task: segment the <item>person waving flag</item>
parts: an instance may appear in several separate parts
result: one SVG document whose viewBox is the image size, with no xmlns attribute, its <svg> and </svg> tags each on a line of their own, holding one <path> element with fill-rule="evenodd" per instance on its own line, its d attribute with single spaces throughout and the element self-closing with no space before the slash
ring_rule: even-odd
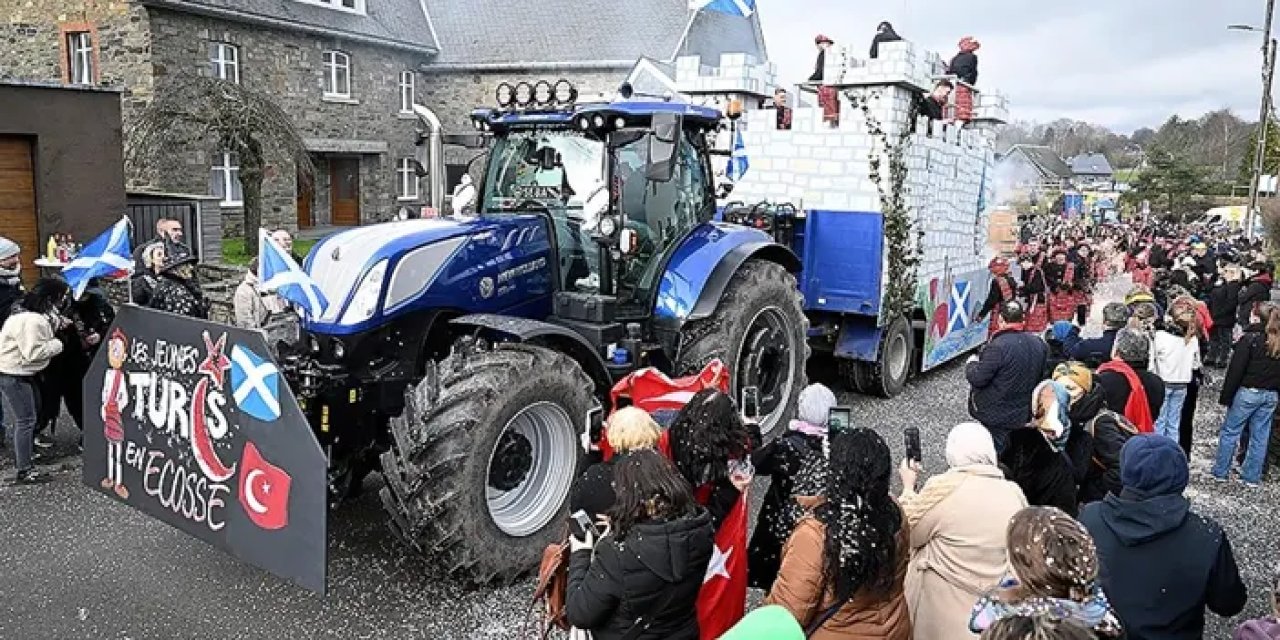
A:
<svg viewBox="0 0 1280 640">
<path fill-rule="evenodd" d="M 308 318 L 320 318 L 329 304 L 318 284 L 297 264 L 285 250 L 273 241 L 264 229 L 259 229 L 259 270 L 257 274 L 261 290 L 265 292 L 275 292 L 283 298 L 297 305 Z"/>
<path fill-rule="evenodd" d="M 129 233 L 130 222 L 127 216 L 122 218 L 105 232 L 94 239 L 68 264 L 62 270 L 65 280 L 72 289 L 75 299 L 81 297 L 92 279 L 106 277 L 122 277 L 131 272 L 134 264 Z"/>
</svg>

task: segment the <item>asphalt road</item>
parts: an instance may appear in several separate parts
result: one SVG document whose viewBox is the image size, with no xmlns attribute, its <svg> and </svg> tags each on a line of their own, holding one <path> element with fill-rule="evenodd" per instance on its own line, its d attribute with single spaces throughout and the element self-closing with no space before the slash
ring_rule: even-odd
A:
<svg viewBox="0 0 1280 640">
<path fill-rule="evenodd" d="M 331 516 L 328 595 L 322 598 L 263 573 L 81 485 L 76 458 L 67 458 L 50 483 L 34 487 L 0 486 L 0 639 L 277 638 L 523 638 L 522 624 L 532 586 L 527 582 L 503 589 L 468 591 L 445 579 L 433 564 L 405 550 L 390 535 L 373 491 Z M 1270 513 L 1280 491 L 1276 483 L 1251 491 L 1236 483 L 1216 484 L 1208 476 L 1209 459 L 1216 447 L 1216 433 L 1224 413 L 1214 391 L 1201 393 L 1190 495 L 1199 511 L 1224 523 L 1251 591 L 1247 617 L 1266 613 L 1280 521 Z M 960 365 L 950 365 L 914 380 L 900 397 L 890 402 L 849 396 L 857 424 L 878 429 L 899 457 L 902 453 L 901 429 L 914 425 L 922 429 L 926 469 L 939 470 L 944 466 L 942 447 L 948 428 L 965 419 L 966 387 Z M 1207 638 L 1227 638 L 1233 623 L 1212 618 Z M 60 452 L 71 454 L 74 427 L 60 427 Z M 11 452 L 5 449 L 0 474 L 12 475 Z M 823 378 L 824 365 L 814 362 L 814 373 Z"/>
</svg>

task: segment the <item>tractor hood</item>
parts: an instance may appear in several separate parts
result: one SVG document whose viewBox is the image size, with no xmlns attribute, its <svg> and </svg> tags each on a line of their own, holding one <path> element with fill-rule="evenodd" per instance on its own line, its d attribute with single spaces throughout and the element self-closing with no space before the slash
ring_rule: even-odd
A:
<svg viewBox="0 0 1280 640">
<path fill-rule="evenodd" d="M 426 219 L 401 221 L 359 227 L 326 237 L 311 250 L 305 264 L 305 270 L 318 283 L 329 303 L 327 310 L 321 317 L 308 319 L 306 328 L 323 332 L 346 333 L 344 329 L 366 324 L 382 309 L 391 309 L 427 287 L 438 270 L 468 237 L 485 226 L 475 220 Z M 411 254 L 412 258 L 412 273 L 399 267 Z"/>
<path fill-rule="evenodd" d="M 311 249 L 304 269 L 318 283 L 329 304 L 322 316 L 304 320 L 304 327 L 313 334 L 348 335 L 382 327 L 397 317 L 424 309 L 446 309 L 472 313 L 503 312 L 535 299 L 550 301 L 552 267 L 546 222 L 538 215 L 505 215 L 474 218 L 409 220 L 360 227 L 329 236 Z"/>
</svg>

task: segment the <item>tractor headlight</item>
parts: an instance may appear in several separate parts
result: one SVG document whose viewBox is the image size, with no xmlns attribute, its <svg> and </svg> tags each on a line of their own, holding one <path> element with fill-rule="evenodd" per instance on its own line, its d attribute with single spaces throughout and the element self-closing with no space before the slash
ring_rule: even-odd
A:
<svg viewBox="0 0 1280 640">
<path fill-rule="evenodd" d="M 313 335 L 308 337 L 308 347 L 310 352 L 314 354 L 318 354 L 321 350 L 321 346 L 317 338 Z"/>
<path fill-rule="evenodd" d="M 599 220 L 598 229 L 601 236 L 613 236 L 617 230 L 617 220 L 612 216 L 604 216 Z"/>
<path fill-rule="evenodd" d="M 382 288 L 388 261 L 385 259 L 380 261 L 364 275 L 355 291 L 351 301 L 343 315 L 339 323 L 345 325 L 351 325 L 370 319 L 376 311 Z"/>
</svg>

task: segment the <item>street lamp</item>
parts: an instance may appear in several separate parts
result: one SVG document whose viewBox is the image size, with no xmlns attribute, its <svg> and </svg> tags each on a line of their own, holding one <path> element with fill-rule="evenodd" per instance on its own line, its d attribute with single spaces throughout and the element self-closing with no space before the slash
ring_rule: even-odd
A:
<svg viewBox="0 0 1280 640">
<path fill-rule="evenodd" d="M 1253 239 L 1254 233 L 1254 217 L 1257 213 L 1260 187 L 1265 158 L 1267 137 L 1271 108 L 1271 89 L 1276 57 L 1276 39 L 1270 37 L 1275 0 L 1268 0 L 1266 9 L 1264 27 L 1260 28 L 1245 24 L 1236 24 L 1228 25 L 1227 29 L 1244 31 L 1259 32 L 1263 34 L 1263 88 L 1260 103 L 1260 114 L 1254 162 L 1249 206 L 1244 219 L 1246 238 Z"/>
</svg>

